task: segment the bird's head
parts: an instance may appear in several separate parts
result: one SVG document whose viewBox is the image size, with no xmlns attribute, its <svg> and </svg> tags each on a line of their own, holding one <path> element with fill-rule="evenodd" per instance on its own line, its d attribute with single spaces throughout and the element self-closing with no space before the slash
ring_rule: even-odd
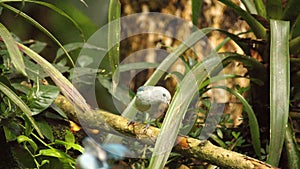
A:
<svg viewBox="0 0 300 169">
<path fill-rule="evenodd" d="M 154 96 L 157 96 L 157 97 L 161 102 L 166 103 L 169 105 L 171 100 L 171 96 L 170 92 L 166 89 L 162 87 L 158 86 L 156 90 L 158 91 L 158 94 L 156 95 L 155 93 Z"/>
</svg>

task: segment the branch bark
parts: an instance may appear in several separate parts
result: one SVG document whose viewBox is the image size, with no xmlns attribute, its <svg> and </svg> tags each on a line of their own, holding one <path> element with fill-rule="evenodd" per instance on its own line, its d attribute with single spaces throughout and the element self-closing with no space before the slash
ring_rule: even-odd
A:
<svg viewBox="0 0 300 169">
<path fill-rule="evenodd" d="M 183 155 L 183 156 L 197 158 L 215 165 L 225 168 L 248 169 L 272 169 L 276 168 L 264 162 L 258 160 L 236 152 L 230 151 L 214 145 L 207 140 L 203 141 L 196 139 L 182 136 L 178 136 L 176 145 L 173 150 Z M 80 121 L 84 123 L 86 127 L 93 129 L 94 128 L 100 128 L 104 130 L 108 131 L 112 128 L 117 131 L 124 134 L 131 135 L 142 141 L 146 140 L 145 138 L 155 140 L 158 136 L 160 129 L 150 126 L 145 132 L 145 125 L 140 123 L 136 123 L 133 125 L 128 125 L 128 119 L 118 115 L 113 114 L 103 110 L 96 110 L 92 112 L 87 112 L 81 113 L 75 112 L 74 107 L 69 101 L 62 96 L 58 96 L 54 103 L 64 111 L 66 112 L 69 118 L 78 123 L 80 122 L 75 116 L 79 117 Z"/>
</svg>

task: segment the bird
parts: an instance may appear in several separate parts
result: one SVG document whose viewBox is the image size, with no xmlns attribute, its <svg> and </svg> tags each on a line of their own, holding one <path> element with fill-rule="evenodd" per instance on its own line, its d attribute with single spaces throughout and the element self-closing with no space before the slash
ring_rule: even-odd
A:
<svg viewBox="0 0 300 169">
<path fill-rule="evenodd" d="M 145 127 L 147 128 L 149 127 L 151 120 L 155 120 L 162 115 L 162 114 L 166 108 L 170 103 L 171 99 L 171 95 L 169 91 L 165 88 L 161 86 L 142 86 L 137 89 L 136 97 L 135 106 L 140 112 L 147 113 L 148 117 L 146 117 L 147 126 Z"/>
</svg>

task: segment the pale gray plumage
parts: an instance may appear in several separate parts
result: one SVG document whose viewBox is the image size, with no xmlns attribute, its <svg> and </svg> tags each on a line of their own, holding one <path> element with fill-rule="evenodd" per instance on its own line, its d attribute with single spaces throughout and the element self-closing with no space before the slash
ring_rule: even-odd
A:
<svg viewBox="0 0 300 169">
<path fill-rule="evenodd" d="M 159 86 L 142 86 L 138 88 L 136 96 L 136 101 L 135 103 L 136 107 L 139 111 L 148 113 L 148 114 L 150 118 L 149 120 L 158 118 L 158 117 L 164 112 L 159 110 L 163 104 L 163 108 L 164 108 L 169 104 L 171 99 L 171 95 L 168 90 L 163 87 Z"/>
</svg>

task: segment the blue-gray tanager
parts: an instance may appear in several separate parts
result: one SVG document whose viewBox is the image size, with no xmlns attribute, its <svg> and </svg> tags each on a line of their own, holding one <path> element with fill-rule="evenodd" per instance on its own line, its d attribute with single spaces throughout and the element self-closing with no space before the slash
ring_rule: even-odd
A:
<svg viewBox="0 0 300 169">
<path fill-rule="evenodd" d="M 156 119 L 162 114 L 167 105 L 169 105 L 171 99 L 171 95 L 169 91 L 163 87 L 159 86 L 142 86 L 137 89 L 137 91 L 135 105 L 138 110 L 142 112 L 144 112 L 148 114 L 148 119 L 147 117 L 148 122 L 146 127 L 149 127 L 149 124 L 151 120 Z"/>
</svg>

